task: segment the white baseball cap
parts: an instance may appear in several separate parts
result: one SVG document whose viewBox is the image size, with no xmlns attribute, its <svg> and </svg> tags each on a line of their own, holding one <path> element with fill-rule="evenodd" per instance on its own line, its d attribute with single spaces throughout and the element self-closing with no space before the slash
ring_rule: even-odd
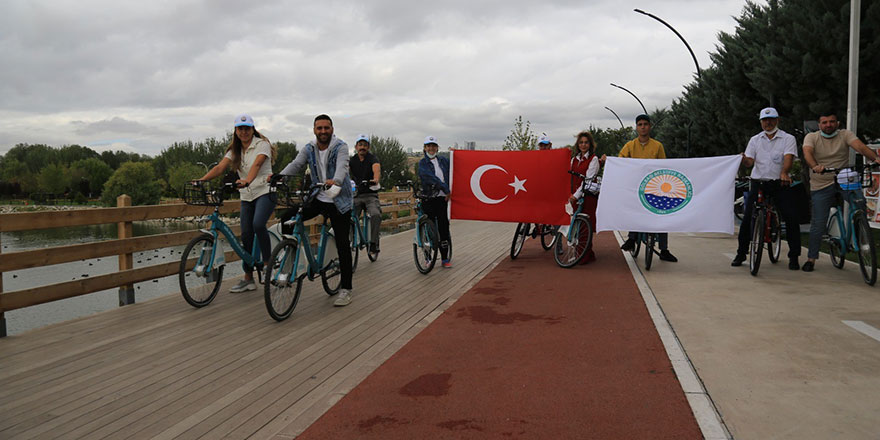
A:
<svg viewBox="0 0 880 440">
<path fill-rule="evenodd" d="M 240 114 L 235 118 L 234 125 L 235 127 L 244 126 L 249 126 L 254 127 L 254 122 L 250 115 L 244 114 Z"/>
<path fill-rule="evenodd" d="M 538 138 L 538 144 L 550 144 L 552 143 L 548 135 L 543 135 Z"/>
<path fill-rule="evenodd" d="M 359 134 L 355 142 L 355 144 L 356 144 L 361 141 L 366 141 L 368 145 L 369 143 L 370 145 L 370 139 L 368 135 L 364 134 Z"/>
<path fill-rule="evenodd" d="M 427 136 L 424 141 L 424 145 L 431 144 L 431 143 L 436 144 L 439 146 L 439 143 L 436 137 L 434 136 Z"/>
<path fill-rule="evenodd" d="M 759 114 L 759 120 L 769 118 L 777 118 L 779 117 L 778 113 L 776 109 L 772 107 L 767 107 L 762 110 Z"/>
</svg>

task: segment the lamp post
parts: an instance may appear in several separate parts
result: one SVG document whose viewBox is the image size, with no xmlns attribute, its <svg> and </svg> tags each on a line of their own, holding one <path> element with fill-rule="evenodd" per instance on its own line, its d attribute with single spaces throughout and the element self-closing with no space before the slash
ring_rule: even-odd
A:
<svg viewBox="0 0 880 440">
<path fill-rule="evenodd" d="M 621 126 L 621 130 L 625 128 L 619 116 L 613 110 L 606 106 L 605 108 L 611 112 L 617 119 L 619 122 Z"/>
<path fill-rule="evenodd" d="M 635 12 L 648 16 L 660 22 L 674 32 L 685 45 L 691 55 L 696 67 L 696 71 L 698 78 L 701 78 L 701 70 L 698 63 L 696 56 L 687 42 L 679 32 L 674 28 L 666 22 L 658 17 L 650 13 L 644 11 L 640 9 L 634 9 Z"/>
<path fill-rule="evenodd" d="M 616 87 L 625 91 L 634 97 L 639 103 L 643 110 L 645 115 L 649 114 L 642 102 L 634 93 L 623 87 L 615 84 L 614 83 L 610 83 L 611 86 Z"/>
</svg>

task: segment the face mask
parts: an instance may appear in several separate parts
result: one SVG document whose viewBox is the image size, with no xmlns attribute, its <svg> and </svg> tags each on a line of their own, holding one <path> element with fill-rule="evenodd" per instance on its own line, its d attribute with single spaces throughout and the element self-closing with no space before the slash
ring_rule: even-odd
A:
<svg viewBox="0 0 880 440">
<path fill-rule="evenodd" d="M 426 152 L 425 154 L 427 155 L 429 159 L 433 159 L 435 158 L 437 154 L 436 153 L 432 154 Z"/>
<path fill-rule="evenodd" d="M 826 134 L 824 131 L 820 131 L 820 134 L 825 138 L 830 138 L 828 139 L 835 137 L 839 132 L 839 130 L 835 130 L 834 132 L 830 134 Z"/>
<path fill-rule="evenodd" d="M 765 129 L 764 133 L 768 136 L 771 136 L 778 132 L 778 127 L 773 127 L 775 128 L 769 131 L 766 131 Z"/>
</svg>

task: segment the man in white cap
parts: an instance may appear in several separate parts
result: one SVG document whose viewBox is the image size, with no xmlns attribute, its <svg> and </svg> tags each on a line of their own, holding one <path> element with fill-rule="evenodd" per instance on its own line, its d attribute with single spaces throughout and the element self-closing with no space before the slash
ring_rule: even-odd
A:
<svg viewBox="0 0 880 440">
<path fill-rule="evenodd" d="M 538 139 L 537 145 L 539 150 L 548 150 L 552 148 L 552 143 L 549 137 L 545 134 L 541 135 Z"/>
<path fill-rule="evenodd" d="M 452 268 L 448 253 L 450 240 L 450 228 L 447 209 L 450 192 L 450 165 L 448 159 L 438 155 L 439 145 L 436 136 L 427 136 L 424 141 L 424 156 L 418 164 L 418 173 L 421 184 L 421 191 L 426 193 L 430 198 L 425 201 L 422 206 L 426 215 L 434 220 L 440 235 L 440 250 L 443 268 Z"/>
<path fill-rule="evenodd" d="M 377 157 L 370 152 L 370 137 L 361 133 L 357 138 L 355 146 L 357 154 L 350 159 L 349 171 L 352 179 L 357 189 L 357 193 L 353 200 L 353 206 L 355 217 L 359 216 L 361 211 L 366 209 L 370 216 L 371 222 L 371 237 L 366 237 L 370 242 L 370 253 L 379 253 L 379 236 L 380 224 L 382 219 L 381 210 L 378 194 L 381 171 L 381 166 Z"/>
<path fill-rule="evenodd" d="M 768 107 L 760 111 L 759 118 L 763 131 L 755 135 L 750 139 L 742 156 L 742 164 L 748 167 L 753 167 L 750 177 L 750 189 L 744 207 L 744 213 L 739 232 L 737 252 L 731 266 L 741 266 L 746 257 L 752 235 L 752 214 L 757 198 L 759 188 L 763 188 L 765 196 L 771 197 L 786 225 L 786 237 L 789 248 L 789 270 L 796 270 L 800 268 L 798 258 L 801 252 L 801 240 L 796 208 L 790 186 L 792 180 L 789 174 L 794 160 L 797 156 L 796 139 L 791 135 L 778 129 L 779 114 L 775 108 Z"/>
<path fill-rule="evenodd" d="M 813 271 L 830 208 L 836 203 L 836 196 L 839 192 L 845 197 L 844 191 L 851 191 L 860 202 L 862 210 L 866 209 L 864 196 L 861 190 L 845 190 L 835 183 L 835 175 L 831 173 L 821 174 L 825 168 L 840 168 L 849 166 L 849 149 L 851 148 L 876 163 L 880 164 L 877 154 L 860 141 L 854 133 L 845 129 L 839 129 L 839 122 L 835 111 L 829 110 L 819 115 L 819 131 L 810 133 L 804 138 L 803 149 L 805 162 L 813 172 L 810 177 L 812 208 L 811 223 L 807 262 L 803 266 L 803 271 L 808 272 Z"/>
</svg>

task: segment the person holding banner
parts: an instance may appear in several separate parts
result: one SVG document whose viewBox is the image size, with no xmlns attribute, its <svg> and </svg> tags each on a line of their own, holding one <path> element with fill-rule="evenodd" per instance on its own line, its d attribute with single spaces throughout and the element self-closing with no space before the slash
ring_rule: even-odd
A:
<svg viewBox="0 0 880 440">
<path fill-rule="evenodd" d="M 624 145 L 620 151 L 618 156 L 622 158 L 653 159 L 665 159 L 666 155 L 662 144 L 658 141 L 650 137 L 651 127 L 651 122 L 649 116 L 645 114 L 641 114 L 636 117 L 636 129 L 638 137 Z M 657 236 L 658 246 L 661 252 L 659 256 L 661 260 L 669 262 L 678 262 L 677 258 L 670 253 L 668 249 L 668 233 L 659 233 Z M 629 232 L 627 239 L 620 248 L 625 251 L 630 251 L 635 248 L 635 243 L 638 238 L 638 232 Z"/>
<path fill-rule="evenodd" d="M 431 198 L 427 199 L 422 206 L 426 214 L 435 221 L 440 235 L 440 249 L 443 268 L 452 268 L 448 254 L 450 238 L 450 226 L 447 212 L 450 192 L 449 184 L 450 180 L 450 166 L 448 158 L 438 156 L 439 146 L 435 136 L 427 136 L 424 141 L 424 156 L 420 161 L 418 167 L 418 173 L 421 184 L 422 191 L 427 193 Z"/>
<path fill-rule="evenodd" d="M 573 151 L 573 156 L 570 163 L 570 171 L 586 176 L 586 180 L 591 183 L 596 177 L 600 169 L 599 159 L 595 154 L 596 147 L 592 134 L 586 130 L 577 135 L 576 141 Z M 578 176 L 571 175 L 571 190 L 572 194 L 568 200 L 575 209 L 580 198 L 584 196 L 583 209 L 589 216 L 591 231 L 596 231 L 596 209 L 598 200 L 597 195 L 588 190 L 588 194 L 582 194 L 582 187 L 583 179 Z M 595 254 L 592 248 L 592 239 L 589 246 L 580 263 L 586 264 L 596 260 Z M 586 241 L 586 237 L 582 237 L 582 241 Z"/>
<path fill-rule="evenodd" d="M 803 149 L 805 162 L 813 172 L 810 179 L 812 206 L 812 212 L 808 254 L 808 259 L 801 269 L 806 272 L 811 272 L 818 257 L 823 232 L 831 208 L 835 203 L 837 193 L 845 191 L 836 184 L 834 174 L 821 174 L 825 167 L 838 168 L 849 166 L 849 149 L 851 148 L 876 163 L 880 164 L 877 154 L 869 148 L 851 131 L 839 128 L 839 122 L 835 112 L 830 110 L 819 115 L 819 131 L 807 134 L 804 140 Z M 861 190 L 855 190 L 855 194 L 864 208 L 865 200 Z"/>
<path fill-rule="evenodd" d="M 763 187 L 764 193 L 771 197 L 780 211 L 781 216 L 786 225 L 786 237 L 789 248 L 789 270 L 800 270 L 798 259 L 801 252 L 801 241 L 796 208 L 793 196 L 790 191 L 791 179 L 789 173 L 797 153 L 796 139 L 791 135 L 778 129 L 778 113 L 775 108 L 767 107 L 758 114 L 763 131 L 753 136 L 748 143 L 742 159 L 742 164 L 752 168 L 749 194 L 744 206 L 744 213 L 738 236 L 738 246 L 735 258 L 730 265 L 735 267 L 740 266 L 746 259 L 746 254 L 749 248 L 751 232 L 752 212 L 757 200 L 759 186 Z"/>
</svg>

